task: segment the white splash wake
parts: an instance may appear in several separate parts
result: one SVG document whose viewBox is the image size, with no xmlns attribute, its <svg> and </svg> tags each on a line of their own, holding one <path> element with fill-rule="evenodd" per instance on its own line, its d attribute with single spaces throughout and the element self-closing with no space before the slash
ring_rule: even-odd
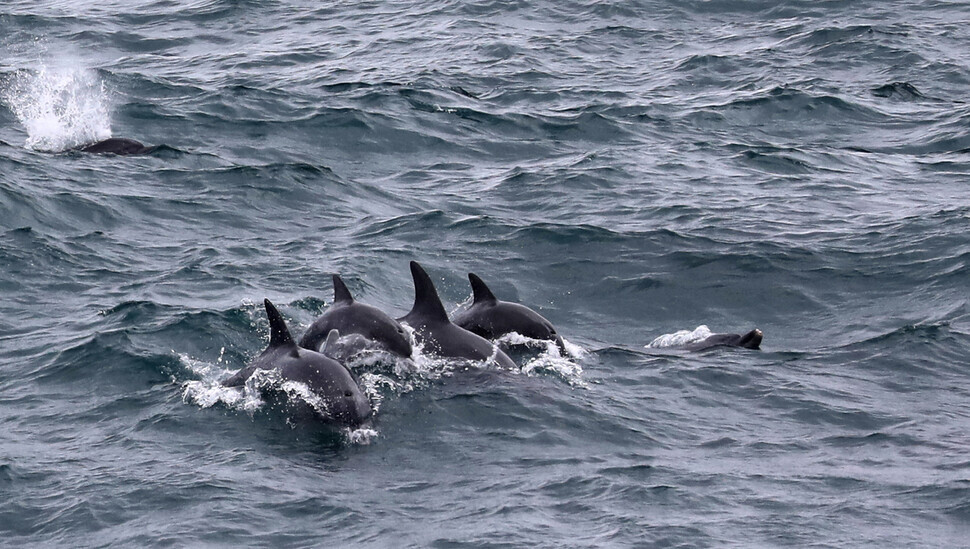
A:
<svg viewBox="0 0 970 549">
<path fill-rule="evenodd" d="M 671 334 L 667 334 L 657 337 L 650 343 L 644 346 L 646 348 L 661 348 L 686 345 L 693 342 L 702 340 L 714 334 L 706 325 L 701 325 L 692 331 L 688 330 L 682 330 Z"/>
<path fill-rule="evenodd" d="M 28 135 L 25 146 L 38 151 L 58 152 L 111 137 L 109 99 L 105 84 L 94 70 L 67 65 L 52 67 L 42 63 L 37 69 L 17 71 L 3 82 L 0 98 L 7 105 L 27 131 Z"/>
<path fill-rule="evenodd" d="M 542 339 L 535 339 L 513 332 L 500 337 L 495 343 L 506 345 L 522 345 L 532 348 L 542 350 L 539 354 L 521 365 L 519 372 L 531 376 L 547 373 L 554 374 L 572 386 L 587 387 L 586 382 L 582 379 L 583 369 L 575 360 L 583 357 L 587 353 L 583 348 L 570 342 L 564 338 L 563 342 L 566 353 L 565 357 L 556 342 Z"/>
</svg>

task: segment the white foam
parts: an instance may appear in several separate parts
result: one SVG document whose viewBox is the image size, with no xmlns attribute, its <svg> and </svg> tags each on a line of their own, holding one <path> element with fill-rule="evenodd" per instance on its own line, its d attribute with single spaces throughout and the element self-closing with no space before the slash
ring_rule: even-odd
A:
<svg viewBox="0 0 970 549">
<path fill-rule="evenodd" d="M 348 443 L 358 445 L 368 445 L 373 440 L 379 436 L 379 432 L 371 428 L 361 427 L 363 428 L 351 429 L 346 429 L 344 435 Z"/>
<path fill-rule="evenodd" d="M 183 354 L 177 354 L 183 365 L 202 379 L 186 381 L 182 385 L 183 401 L 195 403 L 203 408 L 208 408 L 220 403 L 232 409 L 242 410 L 251 413 L 260 408 L 264 403 L 255 384 L 251 386 L 248 382 L 245 387 L 226 387 L 220 382 L 233 372 L 221 365 L 221 354 L 219 364 L 214 364 L 198 360 Z"/>
<path fill-rule="evenodd" d="M 104 83 L 94 70 L 68 65 L 64 61 L 54 68 L 42 62 L 37 69 L 18 71 L 5 82 L 0 93 L 0 97 L 15 115 L 29 134 L 25 146 L 35 150 L 54 152 L 64 151 L 78 146 L 111 137 L 109 96 Z"/>
<path fill-rule="evenodd" d="M 692 331 L 688 330 L 683 330 L 670 334 L 666 334 L 658 337 L 644 347 L 648 348 L 661 348 L 686 345 L 693 342 L 702 340 L 712 335 L 711 330 L 705 325 L 701 325 Z"/>
<path fill-rule="evenodd" d="M 538 375 L 544 373 L 552 373 L 573 386 L 588 387 L 582 377 L 583 369 L 579 364 L 569 359 L 582 357 L 586 352 L 582 347 L 568 342 L 564 338 L 563 343 L 568 356 L 563 356 L 558 344 L 554 341 L 542 339 L 534 339 L 515 332 L 511 332 L 498 339 L 497 343 L 507 345 L 522 345 L 532 348 L 541 349 L 541 354 L 529 360 L 520 367 L 519 372 L 528 375 Z"/>
</svg>

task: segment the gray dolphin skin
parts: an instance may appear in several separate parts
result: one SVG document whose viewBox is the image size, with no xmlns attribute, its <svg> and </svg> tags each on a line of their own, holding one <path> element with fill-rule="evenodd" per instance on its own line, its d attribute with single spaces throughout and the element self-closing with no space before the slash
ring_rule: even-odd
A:
<svg viewBox="0 0 970 549">
<path fill-rule="evenodd" d="M 410 266 L 415 288 L 415 300 L 412 310 L 402 320 L 414 329 L 416 338 L 423 343 L 428 353 L 440 357 L 457 358 L 481 361 L 493 358 L 500 367 L 515 369 L 515 363 L 502 351 L 489 341 L 452 323 L 449 319 L 431 279 L 422 267 L 416 261 L 411 261 Z"/>
<path fill-rule="evenodd" d="M 520 304 L 498 300 L 483 281 L 473 273 L 469 273 L 468 277 L 473 290 L 473 303 L 469 308 L 456 315 L 452 320 L 456 325 L 492 341 L 512 332 L 534 339 L 555 341 L 563 354 L 567 353 L 563 341 L 549 321 L 531 309 Z"/>
<path fill-rule="evenodd" d="M 156 146 L 146 146 L 139 142 L 131 139 L 123 138 L 109 138 L 104 140 L 78 147 L 73 150 L 96 154 L 135 155 L 148 154 L 159 148 Z"/>
<path fill-rule="evenodd" d="M 379 351 L 385 349 L 381 344 L 369 340 L 358 334 L 349 334 L 342 337 L 337 329 L 332 329 L 319 352 L 344 364 L 358 355 L 366 351 Z"/>
<path fill-rule="evenodd" d="M 702 340 L 684 345 L 683 348 L 692 351 L 699 351 L 721 346 L 738 347 L 750 349 L 759 349 L 763 338 L 763 333 L 760 329 L 755 329 L 743 335 L 735 334 L 713 334 Z"/>
<path fill-rule="evenodd" d="M 327 411 L 326 417 L 321 417 L 324 421 L 344 426 L 357 427 L 372 415 L 369 399 L 364 395 L 350 371 L 340 363 L 320 353 L 301 348 L 294 342 L 281 315 L 267 298 L 264 302 L 270 324 L 271 336 L 269 345 L 252 363 L 224 381 L 223 385 L 231 387 L 243 385 L 256 370 L 263 369 L 267 370 L 274 369 L 279 371 L 283 379 L 303 383 L 324 402 Z"/>
<path fill-rule="evenodd" d="M 357 334 L 378 344 L 390 352 L 403 357 L 411 357 L 412 350 L 409 337 L 399 323 L 375 307 L 356 302 L 339 275 L 333 275 L 334 295 L 334 302 L 323 315 L 316 319 L 301 339 L 299 345 L 304 348 L 317 351 L 331 330 L 337 329 L 343 335 Z"/>
</svg>

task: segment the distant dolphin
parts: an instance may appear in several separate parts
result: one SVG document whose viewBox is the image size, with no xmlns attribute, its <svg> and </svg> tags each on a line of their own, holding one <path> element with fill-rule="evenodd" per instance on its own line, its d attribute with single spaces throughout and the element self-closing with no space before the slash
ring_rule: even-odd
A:
<svg viewBox="0 0 970 549">
<path fill-rule="evenodd" d="M 342 335 L 358 334 L 380 345 L 393 353 L 403 357 L 410 357 L 412 352 L 409 337 L 399 323 L 375 307 L 356 302 L 340 277 L 333 274 L 334 301 L 324 314 L 315 321 L 300 340 L 299 345 L 304 348 L 317 351 L 332 329 L 337 329 Z"/>
<path fill-rule="evenodd" d="M 472 272 L 467 275 L 473 290 L 473 304 L 452 319 L 455 324 L 492 341 L 512 332 L 534 339 L 555 341 L 562 352 L 566 353 L 563 341 L 549 321 L 528 307 L 515 303 L 498 300 L 482 280 Z"/>
<path fill-rule="evenodd" d="M 763 333 L 760 329 L 755 329 L 743 335 L 735 334 L 713 334 L 702 340 L 686 344 L 680 348 L 692 351 L 698 351 L 720 346 L 725 346 L 738 347 L 750 349 L 759 349 L 763 338 Z"/>
<path fill-rule="evenodd" d="M 426 345 L 425 349 L 431 354 L 441 357 L 467 359 L 480 361 L 494 358 L 495 362 L 504 368 L 515 369 L 516 365 L 507 355 L 492 343 L 478 335 L 457 326 L 450 321 L 430 277 L 417 262 L 411 261 L 410 266 L 415 288 L 415 300 L 412 310 L 402 320 L 414 329 L 416 338 Z"/>
<path fill-rule="evenodd" d="M 131 139 L 123 138 L 109 138 L 107 139 L 84 145 L 78 147 L 72 150 L 96 154 L 135 155 L 148 154 L 156 150 L 158 146 L 146 146 L 139 142 Z"/>
<path fill-rule="evenodd" d="M 256 370 L 277 370 L 284 380 L 303 383 L 322 401 L 326 409 L 325 421 L 355 428 L 371 416 L 372 411 L 369 400 L 363 393 L 349 370 L 338 362 L 320 353 L 301 348 L 293 341 L 282 316 L 268 298 L 264 302 L 270 324 L 271 338 L 268 346 L 252 363 L 224 381 L 223 385 L 231 387 L 243 385 Z"/>
</svg>

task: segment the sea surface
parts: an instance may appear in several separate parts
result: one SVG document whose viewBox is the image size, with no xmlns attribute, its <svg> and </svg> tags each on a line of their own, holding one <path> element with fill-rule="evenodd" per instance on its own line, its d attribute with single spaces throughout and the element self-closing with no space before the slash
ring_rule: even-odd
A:
<svg viewBox="0 0 970 549">
<path fill-rule="evenodd" d="M 26 547 L 966 547 L 970 534 L 970 4 L 946 1 L 593 1 L 7 0 L 0 4 L 0 547 Z M 516 370 L 416 356 L 410 363 L 381 359 L 352 365 L 377 411 L 374 424 L 352 431 L 294 419 L 256 393 L 219 385 L 267 346 L 264 297 L 276 302 L 297 338 L 333 299 L 331 275 L 339 272 L 357 298 L 400 318 L 412 307 L 411 259 L 428 269 L 450 313 L 470 303 L 469 271 L 481 275 L 499 298 L 528 305 L 549 319 L 568 340 L 568 354 L 540 345 L 516 355 Z M 765 333 L 761 350 L 724 348 L 691 354 L 675 346 L 707 333 L 742 333 L 755 328 Z M 70 149 L 112 135 L 161 146 L 147 156 L 95 156 Z"/>
</svg>

